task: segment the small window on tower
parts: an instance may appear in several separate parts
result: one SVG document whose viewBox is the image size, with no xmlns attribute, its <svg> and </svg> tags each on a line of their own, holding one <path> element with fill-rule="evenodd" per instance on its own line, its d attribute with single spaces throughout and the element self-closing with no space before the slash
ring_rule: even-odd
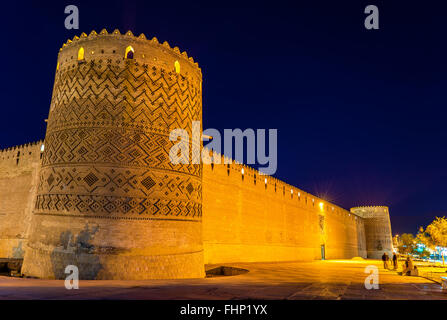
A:
<svg viewBox="0 0 447 320">
<path fill-rule="evenodd" d="M 78 61 L 80 61 L 84 60 L 84 49 L 82 46 L 78 51 Z"/>
<path fill-rule="evenodd" d="M 125 58 L 128 59 L 133 59 L 134 57 L 134 49 L 130 46 L 129 45 L 126 49 L 125 54 Z"/>
</svg>

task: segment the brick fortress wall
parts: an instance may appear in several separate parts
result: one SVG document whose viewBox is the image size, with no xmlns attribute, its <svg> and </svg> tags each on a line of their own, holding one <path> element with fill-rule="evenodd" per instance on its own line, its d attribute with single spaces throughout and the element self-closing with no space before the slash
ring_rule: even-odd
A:
<svg viewBox="0 0 447 320">
<path fill-rule="evenodd" d="M 31 143 L 6 149 L 0 151 L 0 258 L 23 258 L 27 241 L 29 228 L 36 192 L 38 176 L 40 168 L 42 141 Z"/>
<path fill-rule="evenodd" d="M 203 165 L 203 237 L 206 263 L 307 260 L 322 259 L 321 245 L 325 246 L 325 259 L 366 257 L 364 228 L 362 218 L 326 201 L 275 178 L 261 175 L 258 171 L 247 166 L 235 163 L 227 165 L 222 158 L 221 164 Z"/>
<path fill-rule="evenodd" d="M 366 257 L 363 219 L 345 210 L 275 178 L 260 175 L 258 171 L 243 165 L 235 163 L 228 165 L 203 165 L 203 238 L 205 263 L 218 263 L 244 261 L 250 262 L 261 261 L 277 261 L 321 259 L 321 244 L 325 245 L 326 259 L 347 258 L 358 256 Z M 24 181 L 13 177 L 9 184 L 33 187 L 39 180 L 27 175 Z M 22 193 L 18 203 L 24 203 Z M 151 239 L 149 235 L 143 235 L 147 240 Z M 12 158 L 9 163 L 16 164 Z M 115 229 L 110 224 L 107 228 Z"/>
</svg>

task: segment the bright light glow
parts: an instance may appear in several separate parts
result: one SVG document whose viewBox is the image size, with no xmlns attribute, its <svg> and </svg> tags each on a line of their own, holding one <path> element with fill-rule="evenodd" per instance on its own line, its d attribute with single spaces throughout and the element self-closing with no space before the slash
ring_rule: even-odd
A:
<svg viewBox="0 0 447 320">
<path fill-rule="evenodd" d="M 78 61 L 83 60 L 84 60 L 84 49 L 82 46 L 78 51 Z"/>
<path fill-rule="evenodd" d="M 320 210 L 323 210 L 324 208 L 324 203 L 322 202 L 319 203 Z"/>
<path fill-rule="evenodd" d="M 299 198 L 301 194 L 300 193 L 299 191 L 298 194 Z"/>
<path fill-rule="evenodd" d="M 174 64 L 176 73 L 180 73 L 180 63 L 177 61 L 176 60 Z"/>
<path fill-rule="evenodd" d="M 291 189 L 291 194 L 293 194 L 293 189 Z"/>
<path fill-rule="evenodd" d="M 41 150 L 42 153 L 44 150 L 44 144 L 42 144 L 41 147 L 40 151 Z"/>
<path fill-rule="evenodd" d="M 242 175 L 244 175 L 244 168 L 242 168 L 241 171 Z"/>
<path fill-rule="evenodd" d="M 265 184 L 267 184 L 267 178 L 265 178 Z"/>
</svg>

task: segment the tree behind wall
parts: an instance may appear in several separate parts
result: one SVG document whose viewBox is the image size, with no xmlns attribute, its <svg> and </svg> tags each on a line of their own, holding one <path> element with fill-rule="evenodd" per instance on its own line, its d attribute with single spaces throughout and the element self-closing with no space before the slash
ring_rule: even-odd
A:
<svg viewBox="0 0 447 320">
<path fill-rule="evenodd" d="M 413 234 L 407 233 L 405 233 L 400 236 L 398 245 L 398 249 L 400 254 L 412 254 L 414 251 L 416 247 L 415 238 Z"/>
</svg>

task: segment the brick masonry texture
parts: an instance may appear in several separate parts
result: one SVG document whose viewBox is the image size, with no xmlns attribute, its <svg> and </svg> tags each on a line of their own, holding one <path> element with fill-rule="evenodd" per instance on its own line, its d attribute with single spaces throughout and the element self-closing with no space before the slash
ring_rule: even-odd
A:
<svg viewBox="0 0 447 320">
<path fill-rule="evenodd" d="M 36 142 L 3 150 L 0 153 L 0 258 L 23 258 L 28 237 L 29 229 L 37 186 L 38 176 L 40 168 L 41 147 L 42 141 Z"/>
<path fill-rule="evenodd" d="M 312 260 L 322 258 L 321 245 L 325 246 L 325 259 L 348 258 L 359 256 L 366 258 L 364 223 L 363 219 L 347 211 L 277 179 L 261 175 L 257 171 L 242 164 L 228 164 L 203 165 L 203 237 L 205 253 L 205 263 L 273 261 Z"/>
<path fill-rule="evenodd" d="M 169 158 L 170 145 L 169 134 L 171 130 L 178 128 L 191 132 L 192 121 L 202 121 L 201 72 L 197 65 L 180 53 L 154 41 L 115 33 L 110 35 L 85 35 L 63 48 L 59 54 L 45 141 L 45 147 L 29 241 L 23 267 L 23 274 L 45 278 L 63 278 L 66 265 L 75 263 L 80 269 L 82 279 L 126 279 L 203 277 L 202 214 L 202 165 L 172 165 Z"/>
<path fill-rule="evenodd" d="M 380 259 L 384 252 L 387 252 L 390 258 L 393 250 L 391 226 L 388 207 L 382 206 L 376 206 L 374 207 L 359 207 L 351 208 L 351 212 L 352 212 L 362 217 L 364 221 L 364 226 L 366 237 L 367 257 L 375 259 Z"/>
<path fill-rule="evenodd" d="M 255 170 L 237 163 L 208 165 L 181 164 L 173 165 L 169 159 L 169 151 L 174 143 L 168 139 L 170 131 L 181 127 L 191 135 L 193 121 L 202 121 L 202 70 L 187 54 L 155 39 L 147 40 L 143 35 L 136 37 L 129 32 L 122 36 L 117 30 L 110 34 L 103 30 L 69 40 L 59 53 L 43 153 L 42 142 L 7 149 L 0 152 L 0 258 L 24 258 L 22 272 L 28 276 L 52 279 L 64 279 L 66 265 L 78 265 L 81 279 L 167 279 L 204 277 L 204 264 L 232 262 L 311 260 L 322 258 L 322 245 L 326 259 L 378 256 L 377 240 L 381 239 L 382 249 L 388 250 L 392 242 L 388 210 L 348 211 L 272 177 L 265 177 Z"/>
</svg>

